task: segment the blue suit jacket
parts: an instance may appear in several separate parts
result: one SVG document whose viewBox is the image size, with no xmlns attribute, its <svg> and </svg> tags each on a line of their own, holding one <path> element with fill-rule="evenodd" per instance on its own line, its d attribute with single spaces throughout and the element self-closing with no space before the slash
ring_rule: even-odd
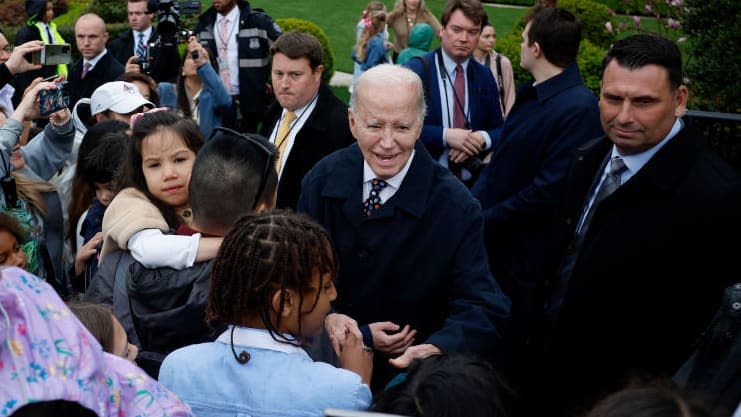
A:
<svg viewBox="0 0 741 417">
<path fill-rule="evenodd" d="M 595 95 L 585 87 L 576 64 L 571 64 L 562 73 L 535 86 L 529 85 L 520 89 L 515 103 L 504 125 L 500 144 L 492 153 L 491 161 L 484 169 L 472 189 L 472 194 L 481 201 L 485 221 L 486 241 L 493 273 L 499 280 L 510 279 L 526 285 L 542 279 L 543 270 L 547 265 L 546 248 L 550 243 L 555 206 L 562 193 L 563 181 L 577 148 L 590 140 L 602 135 L 598 104 Z"/>
<path fill-rule="evenodd" d="M 503 119 L 498 100 L 499 95 L 495 80 L 490 69 L 471 59 L 468 64 L 467 71 L 469 111 L 471 129 L 475 131 L 486 130 L 492 141 L 492 148 L 494 148 L 499 137 Z M 419 75 L 425 85 L 427 110 L 422 133 L 420 138 L 433 158 L 437 160 L 445 148 L 443 138 L 443 120 L 448 116 L 443 114 L 441 106 L 440 91 L 438 80 L 438 66 L 435 60 L 437 50 L 420 57 L 428 62 L 429 74 L 426 74 L 424 63 L 419 59 L 412 59 L 404 65 Z"/>
<path fill-rule="evenodd" d="M 417 343 L 432 343 L 447 352 L 473 352 L 489 356 L 500 339 L 500 332 L 509 312 L 509 300 L 501 291 L 489 271 L 483 240 L 483 224 L 480 207 L 467 190 L 449 171 L 433 161 L 418 141 L 413 161 L 398 191 L 371 217 L 363 217 L 362 209 L 363 157 L 357 144 L 333 153 L 318 163 L 304 178 L 297 211 L 308 213 L 328 230 L 336 246 L 341 266 L 337 283 L 338 297 L 333 304 L 336 311 L 349 315 L 362 324 L 391 320 L 402 326 L 408 324 L 417 331 Z M 386 363 L 380 353 L 378 364 Z"/>
</svg>

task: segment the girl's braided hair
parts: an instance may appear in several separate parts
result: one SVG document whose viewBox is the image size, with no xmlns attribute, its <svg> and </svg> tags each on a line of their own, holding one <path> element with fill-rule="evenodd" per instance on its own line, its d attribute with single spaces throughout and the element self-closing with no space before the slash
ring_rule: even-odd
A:
<svg viewBox="0 0 741 417">
<path fill-rule="evenodd" d="M 238 221 L 223 241 L 212 269 L 208 304 L 206 310 L 206 321 L 214 327 L 229 324 L 244 325 L 247 317 L 261 317 L 263 324 L 275 340 L 294 344 L 301 343 L 301 321 L 299 316 L 299 332 L 291 341 L 280 335 L 281 313 L 285 305 L 286 289 L 294 289 L 299 295 L 298 309 L 303 315 L 304 295 L 310 289 L 314 274 L 329 274 L 334 281 L 339 268 L 336 252 L 327 231 L 306 215 L 281 210 L 247 215 Z M 275 291 L 281 291 L 280 310 L 277 315 L 271 315 L 272 298 Z M 311 303 L 310 312 L 315 308 L 321 292 L 320 287 Z"/>
</svg>

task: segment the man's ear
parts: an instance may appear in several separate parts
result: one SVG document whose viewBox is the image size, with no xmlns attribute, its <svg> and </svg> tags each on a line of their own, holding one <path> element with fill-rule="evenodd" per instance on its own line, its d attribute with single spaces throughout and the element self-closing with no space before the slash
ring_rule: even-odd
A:
<svg viewBox="0 0 741 417">
<path fill-rule="evenodd" d="M 353 110 L 350 106 L 350 108 L 348 108 L 348 119 L 349 127 L 353 136 L 357 139 L 357 135 L 356 131 L 357 127 L 356 124 L 355 115 Z"/>
<path fill-rule="evenodd" d="M 683 116 L 685 114 L 688 100 L 688 90 L 686 86 L 682 85 L 678 89 L 676 93 L 674 101 L 675 105 L 674 116 L 678 118 Z"/>
<path fill-rule="evenodd" d="M 538 42 L 534 42 L 533 45 L 533 53 L 535 58 L 540 58 L 543 56 L 543 52 L 541 47 Z"/>
</svg>

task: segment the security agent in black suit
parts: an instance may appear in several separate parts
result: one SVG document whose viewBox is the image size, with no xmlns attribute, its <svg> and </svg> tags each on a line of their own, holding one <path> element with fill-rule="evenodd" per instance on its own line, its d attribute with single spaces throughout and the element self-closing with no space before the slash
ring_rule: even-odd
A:
<svg viewBox="0 0 741 417">
<path fill-rule="evenodd" d="M 147 10 L 147 0 L 134 0 L 127 3 L 128 20 L 131 28 L 122 32 L 108 44 L 108 50 L 115 57 L 117 61 L 124 65 L 127 72 L 133 71 L 147 73 L 157 82 L 175 82 L 178 74 L 178 65 L 180 58 L 176 44 L 155 44 L 158 33 L 151 23 L 154 12 Z M 145 48 L 143 48 L 143 56 L 139 57 L 137 48 L 140 34 L 141 34 Z"/>
<path fill-rule="evenodd" d="M 323 51 L 320 43 L 313 35 L 298 31 L 291 31 L 280 36 L 271 47 L 272 61 L 272 84 L 277 100 L 268 110 L 262 132 L 279 150 L 278 162 L 279 181 L 276 207 L 295 210 L 301 190 L 301 182 L 306 173 L 320 160 L 336 150 L 349 146 L 354 140 L 350 131 L 347 116 L 347 106 L 334 96 L 332 92 L 321 80 L 324 69 L 322 65 Z M 289 123 L 287 119 L 289 111 L 295 115 L 295 119 Z M 284 120 L 287 127 L 281 130 Z"/>
<path fill-rule="evenodd" d="M 738 278 L 737 240 L 741 232 L 741 180 L 736 172 L 709 149 L 704 140 L 681 117 L 686 109 L 688 90 L 682 83 L 681 55 L 675 43 L 654 35 L 636 35 L 615 43 L 604 60 L 600 100 L 600 117 L 606 136 L 585 145 L 577 154 L 566 181 L 565 197 L 557 225 L 562 258 L 548 310 L 555 323 L 543 376 L 547 383 L 538 399 L 548 406 L 549 415 L 573 415 L 607 392 L 618 389 L 633 377 L 650 378 L 672 376 L 692 352 L 696 341 L 719 306 L 725 288 Z M 599 191 L 608 184 L 617 184 L 609 194 Z"/>
<path fill-rule="evenodd" d="M 69 78 L 71 92 L 70 109 L 82 97 L 91 97 L 93 91 L 106 82 L 113 81 L 124 72 L 124 66 L 120 63 L 106 50 L 105 45 L 109 35 L 105 30 L 105 23 L 99 16 L 91 13 L 79 17 L 75 25 L 75 35 L 77 47 L 83 57 L 74 63 L 70 71 Z"/>
</svg>

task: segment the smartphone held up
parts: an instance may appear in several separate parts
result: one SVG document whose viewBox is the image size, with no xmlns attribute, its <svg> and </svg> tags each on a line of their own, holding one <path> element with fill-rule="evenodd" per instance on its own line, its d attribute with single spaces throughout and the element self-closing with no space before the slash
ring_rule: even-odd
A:
<svg viewBox="0 0 741 417">
<path fill-rule="evenodd" d="M 39 114 L 42 116 L 48 116 L 53 113 L 65 108 L 68 108 L 70 104 L 70 91 L 68 82 L 64 81 L 56 84 L 57 89 L 43 90 L 39 92 Z"/>
<path fill-rule="evenodd" d="M 31 62 L 35 64 L 46 65 L 50 65 L 71 64 L 71 44 L 46 44 L 43 49 L 31 53 Z"/>
</svg>

